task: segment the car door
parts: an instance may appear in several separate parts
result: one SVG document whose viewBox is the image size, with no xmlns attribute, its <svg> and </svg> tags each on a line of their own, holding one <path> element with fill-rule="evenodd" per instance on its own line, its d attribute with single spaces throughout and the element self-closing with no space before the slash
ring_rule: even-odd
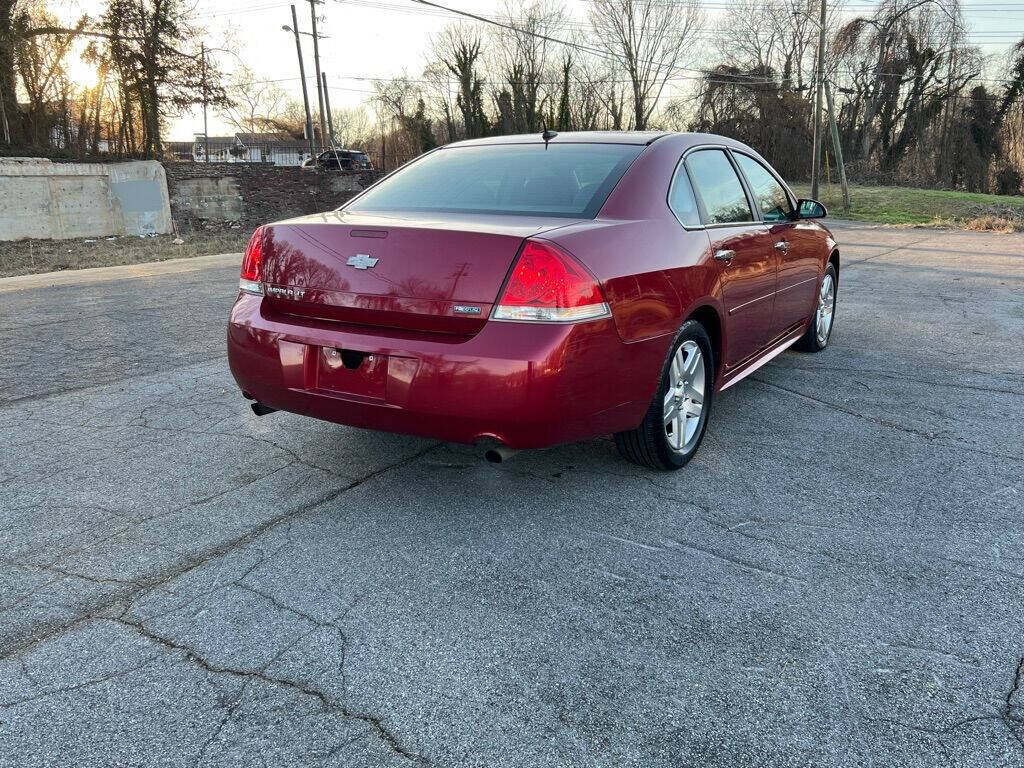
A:
<svg viewBox="0 0 1024 768">
<path fill-rule="evenodd" d="M 711 252 L 719 270 L 722 301 L 726 312 L 723 357 L 727 367 L 736 366 L 755 354 L 770 341 L 776 284 L 776 261 L 769 239 L 769 228 L 758 221 L 737 171 L 728 153 L 722 148 L 701 148 L 687 154 L 685 164 L 698 201 L 701 217 L 711 241 Z"/>
<path fill-rule="evenodd" d="M 733 151 L 733 155 L 746 179 L 762 220 L 768 228 L 769 235 L 778 260 L 777 283 L 773 324 L 775 335 L 781 334 L 795 325 L 807 319 L 814 306 L 819 274 L 819 259 L 815 241 L 794 215 L 794 202 L 777 176 L 765 165 L 757 159 L 744 153 Z"/>
</svg>

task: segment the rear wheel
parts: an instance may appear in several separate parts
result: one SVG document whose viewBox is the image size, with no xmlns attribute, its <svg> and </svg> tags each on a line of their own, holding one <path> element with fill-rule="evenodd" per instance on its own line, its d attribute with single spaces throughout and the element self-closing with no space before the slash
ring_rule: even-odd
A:
<svg viewBox="0 0 1024 768">
<path fill-rule="evenodd" d="M 616 445 L 624 457 L 638 464 L 661 470 L 676 470 L 685 465 L 695 454 L 703 438 L 710 413 L 714 381 L 714 360 L 709 337 L 701 324 L 692 320 L 684 323 L 673 344 L 663 370 L 658 389 L 642 423 L 635 429 L 614 434 Z"/>
<path fill-rule="evenodd" d="M 823 276 L 816 301 L 815 312 L 804 335 L 796 345 L 798 349 L 809 352 L 817 352 L 822 350 L 827 346 L 833 325 L 835 309 L 837 282 L 837 273 L 834 265 L 829 263 Z"/>
</svg>

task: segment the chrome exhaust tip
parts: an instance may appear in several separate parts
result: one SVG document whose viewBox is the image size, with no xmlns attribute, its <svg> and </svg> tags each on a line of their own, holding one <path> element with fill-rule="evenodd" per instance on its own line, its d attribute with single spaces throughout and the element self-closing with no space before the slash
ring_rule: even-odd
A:
<svg viewBox="0 0 1024 768">
<path fill-rule="evenodd" d="M 486 461 L 490 463 L 499 464 L 510 459 L 516 455 L 519 451 L 500 444 L 488 446 L 484 451 L 483 456 Z"/>
</svg>

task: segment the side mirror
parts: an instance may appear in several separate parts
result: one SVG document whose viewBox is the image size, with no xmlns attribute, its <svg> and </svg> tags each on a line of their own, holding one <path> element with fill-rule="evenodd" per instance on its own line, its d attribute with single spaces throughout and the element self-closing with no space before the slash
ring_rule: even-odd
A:
<svg viewBox="0 0 1024 768">
<path fill-rule="evenodd" d="M 823 218 L 827 216 L 827 211 L 824 205 L 817 201 L 812 199 L 800 199 L 798 202 L 798 219 L 812 219 Z"/>
</svg>

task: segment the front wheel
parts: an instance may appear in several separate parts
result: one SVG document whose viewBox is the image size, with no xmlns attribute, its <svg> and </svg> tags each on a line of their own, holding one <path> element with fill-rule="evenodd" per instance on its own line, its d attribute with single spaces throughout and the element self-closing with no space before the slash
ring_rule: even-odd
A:
<svg viewBox="0 0 1024 768">
<path fill-rule="evenodd" d="M 828 344 L 833 325 L 835 309 L 837 282 L 837 273 L 834 265 L 829 263 L 822 278 L 816 301 L 815 312 L 804 335 L 796 345 L 798 349 L 809 352 L 818 352 L 824 349 Z"/>
<path fill-rule="evenodd" d="M 703 438 L 710 413 L 714 382 L 714 359 L 709 337 L 701 324 L 693 320 L 685 322 L 676 337 L 664 367 L 656 394 L 641 424 L 635 429 L 614 434 L 615 442 L 621 454 L 634 463 L 660 470 L 675 470 L 684 466 L 695 454 Z"/>
</svg>

